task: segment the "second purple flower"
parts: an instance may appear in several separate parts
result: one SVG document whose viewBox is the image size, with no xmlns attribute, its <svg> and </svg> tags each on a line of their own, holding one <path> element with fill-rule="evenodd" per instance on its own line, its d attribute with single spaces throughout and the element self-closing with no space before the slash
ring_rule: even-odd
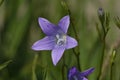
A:
<svg viewBox="0 0 120 80">
<path fill-rule="evenodd" d="M 72 69 L 71 67 L 68 73 L 68 80 L 89 80 L 85 77 L 87 76 L 93 72 L 94 70 L 94 68 L 90 68 L 90 69 L 83 71 L 85 72 L 80 72 L 76 67 L 72 67 Z"/>
<path fill-rule="evenodd" d="M 55 25 L 50 22 L 44 18 L 41 18 L 41 16 L 38 20 L 40 26 L 42 30 L 46 35 L 47 36 L 42 39 L 37 41 L 33 44 L 32 49 L 37 51 L 42 50 L 52 50 L 52 55 L 51 53 L 53 64 L 56 65 L 61 58 L 65 50 L 65 49 L 69 49 L 74 47 L 77 46 L 78 43 L 77 42 L 75 39 L 67 35 L 67 31 L 70 23 L 70 17 L 68 16 L 63 17 L 60 21 L 59 21 L 57 25 Z"/>
</svg>

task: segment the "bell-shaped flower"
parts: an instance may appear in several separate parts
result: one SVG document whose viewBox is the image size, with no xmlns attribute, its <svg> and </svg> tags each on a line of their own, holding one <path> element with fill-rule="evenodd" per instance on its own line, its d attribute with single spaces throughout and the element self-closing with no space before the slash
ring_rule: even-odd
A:
<svg viewBox="0 0 120 80">
<path fill-rule="evenodd" d="M 52 50 L 52 55 L 51 53 L 53 64 L 56 65 L 61 58 L 65 50 L 65 49 L 69 49 L 74 47 L 77 46 L 78 43 L 77 42 L 75 39 L 67 35 L 67 31 L 70 23 L 70 18 L 68 14 L 67 16 L 63 17 L 58 23 L 57 25 L 53 24 L 46 19 L 44 18 L 39 17 L 38 20 L 40 26 L 42 30 L 46 35 L 47 36 L 42 39 L 37 41 L 33 44 L 32 49 L 36 51 L 45 50 Z"/>
</svg>

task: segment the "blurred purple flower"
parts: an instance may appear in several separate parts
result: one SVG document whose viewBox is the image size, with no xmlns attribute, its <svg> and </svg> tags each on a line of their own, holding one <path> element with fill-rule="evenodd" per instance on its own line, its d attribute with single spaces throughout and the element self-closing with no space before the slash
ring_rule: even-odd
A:
<svg viewBox="0 0 120 80">
<path fill-rule="evenodd" d="M 58 25 L 55 25 L 50 22 L 44 18 L 41 18 L 41 16 L 38 20 L 40 26 L 42 30 L 46 35 L 47 36 L 42 39 L 37 41 L 33 44 L 32 49 L 37 51 L 40 50 L 52 50 L 52 56 L 51 54 L 53 63 L 55 66 L 61 58 L 65 50 L 65 49 L 69 49 L 74 47 L 77 46 L 78 43 L 77 42 L 74 38 L 71 37 L 66 34 L 70 23 L 70 18 L 68 15 L 64 17 L 59 21 Z"/>
<path fill-rule="evenodd" d="M 73 67 L 69 70 L 68 75 L 68 80 L 89 80 L 85 77 L 87 76 L 93 72 L 94 70 L 94 68 L 91 68 L 83 72 L 79 72 L 76 68 L 77 67 Z"/>
</svg>

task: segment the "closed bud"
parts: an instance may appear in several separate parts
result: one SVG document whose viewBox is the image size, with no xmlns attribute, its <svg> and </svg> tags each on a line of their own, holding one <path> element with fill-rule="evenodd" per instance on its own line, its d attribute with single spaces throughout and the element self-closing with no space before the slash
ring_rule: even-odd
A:
<svg viewBox="0 0 120 80">
<path fill-rule="evenodd" d="M 100 21 L 103 26 L 104 24 L 105 18 L 105 14 L 103 9 L 101 8 L 99 8 L 98 11 L 98 16 Z"/>
<path fill-rule="evenodd" d="M 103 16 L 104 14 L 104 10 L 101 8 L 98 9 L 98 14 L 99 16 Z"/>
</svg>

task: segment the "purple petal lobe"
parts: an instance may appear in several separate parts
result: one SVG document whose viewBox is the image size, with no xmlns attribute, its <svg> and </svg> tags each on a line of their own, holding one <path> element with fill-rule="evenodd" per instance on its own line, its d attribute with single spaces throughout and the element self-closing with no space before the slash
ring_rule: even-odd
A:
<svg viewBox="0 0 120 80">
<path fill-rule="evenodd" d="M 91 68 L 83 72 L 79 72 L 76 67 L 73 67 L 69 70 L 68 75 L 68 80 L 89 80 L 85 77 L 94 71 L 94 68 Z"/>
<path fill-rule="evenodd" d="M 70 22 L 70 17 L 68 15 L 64 17 L 59 21 L 58 26 L 62 28 L 61 29 L 65 32 L 63 33 L 67 33 L 67 32 Z"/>
<path fill-rule="evenodd" d="M 54 65 L 56 65 L 61 58 L 65 50 L 65 47 L 64 46 L 60 46 L 56 45 L 54 49 L 52 51 L 52 60 Z"/>
<path fill-rule="evenodd" d="M 53 48 L 55 44 L 55 42 L 54 38 L 50 37 L 46 37 L 42 39 L 37 41 L 33 44 L 32 49 L 37 51 L 40 50 L 49 50 L 53 49 Z"/>
<path fill-rule="evenodd" d="M 69 49 L 77 46 L 78 44 L 76 40 L 74 38 L 67 36 L 67 37 L 66 49 Z"/>
<path fill-rule="evenodd" d="M 91 68 L 83 72 L 81 72 L 82 77 L 83 76 L 87 76 L 93 72 L 94 70 L 94 68 Z"/>
<path fill-rule="evenodd" d="M 68 80 L 82 80 L 83 78 L 83 76 L 81 76 L 79 71 L 78 71 L 76 67 L 72 67 L 72 69 L 71 67 L 68 73 Z"/>
<path fill-rule="evenodd" d="M 38 21 L 41 28 L 44 33 L 49 36 L 56 34 L 57 30 L 56 32 L 57 28 L 54 24 L 53 24 L 44 18 L 38 18 Z"/>
<path fill-rule="evenodd" d="M 72 67 L 69 71 L 68 76 L 69 77 L 73 76 L 74 74 L 78 73 L 78 69 L 77 71 L 76 67 Z"/>
<path fill-rule="evenodd" d="M 83 80 L 88 80 L 88 79 L 84 77 Z"/>
</svg>

